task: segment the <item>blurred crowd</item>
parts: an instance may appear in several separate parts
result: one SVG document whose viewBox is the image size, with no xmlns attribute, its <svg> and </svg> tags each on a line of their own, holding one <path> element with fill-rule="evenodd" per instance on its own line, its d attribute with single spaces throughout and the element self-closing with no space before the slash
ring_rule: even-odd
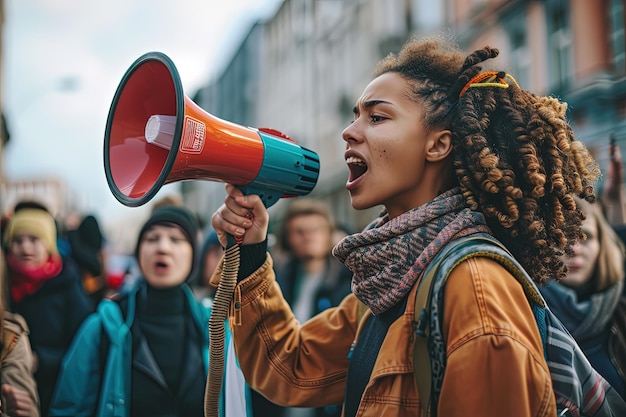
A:
<svg viewBox="0 0 626 417">
<path fill-rule="evenodd" d="M 116 313 L 107 313 L 111 300 L 123 311 L 119 326 L 132 315 L 142 326 L 128 326 L 135 360 L 157 361 L 158 375 L 140 375 L 132 368 L 133 410 L 145 410 L 148 402 L 153 407 L 164 407 L 168 400 L 154 402 L 154 395 L 160 394 L 159 385 L 197 387 L 185 393 L 172 393 L 172 399 L 189 402 L 188 410 L 191 414 L 200 412 L 207 369 L 184 369 L 189 357 L 198 356 L 200 363 L 208 346 L 206 327 L 216 289 L 211 279 L 224 252 L 216 233 L 209 225 L 201 225 L 197 215 L 186 209 L 177 195 L 153 202 L 150 214 L 139 234 L 135 253 L 111 258 L 107 251 L 108 241 L 96 216 L 89 213 L 60 221 L 40 201 L 22 200 L 2 220 L 2 281 L 0 301 L 2 305 L 2 349 L 12 354 L 2 354 L 2 408 L 7 415 L 43 416 L 80 414 L 79 410 L 67 407 L 77 395 L 93 396 L 93 407 L 103 406 L 101 390 L 81 391 L 93 383 L 76 364 L 101 362 L 92 372 L 102 374 L 107 362 L 100 351 L 112 349 L 98 328 L 110 326 Z M 610 164 L 607 168 L 600 201 L 594 205 L 577 200 L 587 214 L 583 229 L 588 238 L 573 248 L 573 253 L 561 259 L 570 269 L 567 278 L 547 285 L 542 291 L 551 308 L 557 313 L 595 367 L 621 394 L 625 394 L 626 339 L 614 330 L 626 322 L 626 291 L 624 287 L 626 223 L 626 194 L 622 183 L 623 167 L 619 149 L 612 144 Z M 297 198 L 288 205 L 273 248 L 277 280 L 298 321 L 303 322 L 325 309 L 336 306 L 351 292 L 351 272 L 331 254 L 333 246 L 352 232 L 337 225 L 329 206 L 310 198 Z M 242 403 L 248 408 L 247 415 L 267 415 L 288 417 L 341 416 L 341 404 L 315 408 L 293 408 L 277 406 L 251 389 Z M 174 266 L 178 276 L 170 282 L 160 282 L 169 261 L 158 260 L 163 239 L 180 249 L 181 263 Z M 148 341 L 152 353 L 142 353 L 141 341 Z M 183 344 L 173 344 L 171 340 L 186 340 Z M 99 317 L 97 327 L 90 317 Z"/>
</svg>

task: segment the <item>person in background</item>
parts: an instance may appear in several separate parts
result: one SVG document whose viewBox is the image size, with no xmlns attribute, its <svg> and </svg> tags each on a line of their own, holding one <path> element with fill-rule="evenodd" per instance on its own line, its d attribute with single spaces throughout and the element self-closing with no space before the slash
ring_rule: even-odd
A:
<svg viewBox="0 0 626 417">
<path fill-rule="evenodd" d="M 606 174 L 606 179 L 603 185 L 602 202 L 605 212 L 606 219 L 612 226 L 623 243 L 626 245 L 626 192 L 623 180 L 624 172 L 621 151 L 615 140 L 613 135 L 611 135 L 609 150 L 609 162 Z"/>
<path fill-rule="evenodd" d="M 552 282 L 540 289 L 552 310 L 559 318 L 576 340 L 594 368 L 626 399 L 626 297 L 623 292 L 625 276 L 624 266 L 626 255 L 624 247 L 605 217 L 599 203 L 591 204 L 575 196 L 576 203 L 587 215 L 581 227 L 587 238 L 572 246 L 572 254 L 560 257 L 568 270 L 567 275 L 557 282 Z"/>
<path fill-rule="evenodd" d="M 202 302 L 204 306 L 211 307 L 212 305 L 214 296 L 216 291 L 216 287 L 212 286 L 210 280 L 221 259 L 223 253 L 223 249 L 219 242 L 216 232 L 209 228 L 205 234 L 206 236 L 202 245 L 199 258 L 199 270 L 197 276 L 197 281 L 193 288 L 194 293 L 197 299 Z"/>
<path fill-rule="evenodd" d="M 151 206 L 151 210 L 153 211 L 161 207 L 168 206 L 184 207 L 184 202 L 182 198 L 179 194 L 170 194 L 162 197 L 154 201 Z"/>
<path fill-rule="evenodd" d="M 32 370 L 32 353 L 28 336 L 28 326 L 21 316 L 7 312 L 3 312 L 0 334 L 0 416 L 16 416 L 39 417 L 39 401 L 36 384 Z"/>
<path fill-rule="evenodd" d="M 231 328 L 239 362 L 250 386 L 280 405 L 316 407 L 343 402 L 343 417 L 424 416 L 433 413 L 448 417 L 482 416 L 545 417 L 557 415 L 556 400 L 539 330 L 527 296 L 517 279 L 500 263 L 486 257 L 473 257 L 460 262 L 450 273 L 445 286 L 441 321 L 445 343 L 433 347 L 432 355 L 439 355 L 447 365 L 441 385 L 433 384 L 430 397 L 418 392 L 415 378 L 423 375 L 412 359 L 415 334 L 413 323 L 417 284 L 422 273 L 445 245 L 468 235 L 489 234 L 506 246 L 538 285 L 566 274 L 559 256 L 580 239 L 582 215 L 571 194 L 593 202 L 595 196 L 593 185 L 600 171 L 584 144 L 576 140 L 566 120 L 566 105 L 553 97 L 540 97 L 522 89 L 509 73 L 482 70 L 482 62 L 498 57 L 499 50 L 487 46 L 468 55 L 442 37 L 410 39 L 397 54 L 390 54 L 379 62 L 373 78 L 355 102 L 353 122 L 342 132 L 348 176 L 346 187 L 355 210 L 384 206 L 380 216 L 361 232 L 345 237 L 332 251 L 353 273 L 352 292 L 337 307 L 325 310 L 302 324 L 295 318 L 276 281 L 270 254 L 266 252 L 269 215 L 259 195 L 245 195 L 235 186 L 227 183 L 225 203 L 213 214 L 212 223 L 224 247 L 230 235 L 242 240 L 236 291 L 239 302 L 232 307 L 242 323 Z M 361 315 L 362 303 L 368 310 Z"/>
<path fill-rule="evenodd" d="M 64 360 L 49 416 L 134 416 L 203 417 L 204 396 L 208 370 L 209 346 L 208 322 L 211 310 L 195 299 L 187 282 L 193 277 L 198 228 L 196 216 L 184 207 L 166 205 L 153 210 L 138 235 L 135 253 L 142 275 L 132 290 L 101 301 L 96 312 L 87 319 L 76 336 Z M 249 416 L 245 396 L 230 395 L 231 392 L 245 393 L 246 387 L 240 371 L 236 368 L 241 380 L 226 380 L 224 398 L 226 416 L 239 417 Z M 226 367 L 237 367 L 235 357 L 227 357 Z M 236 389 L 228 390 L 233 383 Z"/>
<path fill-rule="evenodd" d="M 62 359 L 72 340 L 74 334 L 82 322 L 93 310 L 92 303 L 83 289 L 78 268 L 72 259 L 60 256 L 56 244 L 57 231 L 54 218 L 41 203 L 30 201 L 24 201 L 17 204 L 4 232 L 4 248 L 6 252 L 7 271 L 9 288 L 9 309 L 24 318 L 30 331 L 30 339 L 33 355 L 33 368 L 38 390 L 42 416 L 47 416 L 50 402 L 57 378 Z"/>
<path fill-rule="evenodd" d="M 71 247 L 71 256 L 80 268 L 83 286 L 85 290 L 92 300 L 94 307 L 107 293 L 107 285 L 106 278 L 104 246 L 105 240 L 95 215 L 87 215 L 81 221 L 77 228 L 67 232 L 67 238 Z"/>
<path fill-rule="evenodd" d="M 286 210 L 279 232 L 280 249 L 286 256 L 286 263 L 276 271 L 276 276 L 286 301 L 290 304 L 296 319 L 302 323 L 325 309 L 337 306 L 351 291 L 351 283 L 352 273 L 348 268 L 332 256 L 336 229 L 334 218 L 325 203 L 310 198 L 300 198 L 292 201 Z M 339 416 L 341 412 L 341 404 L 315 408 L 288 408 L 284 415 L 288 417 L 314 417 Z"/>
<path fill-rule="evenodd" d="M 28 326 L 22 317 L 5 310 L 6 267 L 3 252 L 0 250 L 0 415 L 11 417 L 19 416 L 28 417 L 39 417 L 39 398 L 32 368 L 33 361 L 28 332 Z"/>
<path fill-rule="evenodd" d="M 351 291 L 352 272 L 332 256 L 333 240 L 335 236 L 335 222 L 333 217 L 325 203 L 312 199 L 303 198 L 292 201 L 286 210 L 279 232 L 280 249 L 287 254 L 285 264 L 276 271 L 277 280 L 286 300 L 291 306 L 296 318 L 302 323 L 327 308 L 337 306 Z"/>
</svg>

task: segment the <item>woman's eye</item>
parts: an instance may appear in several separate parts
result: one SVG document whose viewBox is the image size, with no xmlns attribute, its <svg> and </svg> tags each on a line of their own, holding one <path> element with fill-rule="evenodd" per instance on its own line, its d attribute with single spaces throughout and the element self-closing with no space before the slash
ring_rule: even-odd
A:
<svg viewBox="0 0 626 417">
<path fill-rule="evenodd" d="M 373 123 L 377 123 L 383 121 L 385 118 L 381 116 L 376 115 L 372 115 L 370 118 Z"/>
</svg>

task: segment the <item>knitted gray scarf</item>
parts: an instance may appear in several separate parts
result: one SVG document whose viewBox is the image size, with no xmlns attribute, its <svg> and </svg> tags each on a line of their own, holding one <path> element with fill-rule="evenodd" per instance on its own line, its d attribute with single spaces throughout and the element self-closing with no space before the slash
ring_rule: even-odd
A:
<svg viewBox="0 0 626 417">
<path fill-rule="evenodd" d="M 370 308 L 375 315 L 386 311 L 403 299 L 410 291 L 424 269 L 444 245 L 450 241 L 464 236 L 480 232 L 490 232 L 482 213 L 470 210 L 467 206 L 458 186 L 438 196 L 430 202 L 407 212 L 391 220 L 385 212 L 362 232 L 348 236 L 338 243 L 333 250 L 333 255 L 345 264 L 353 273 L 352 290 L 357 297 Z"/>
<path fill-rule="evenodd" d="M 562 322 L 576 340 L 581 343 L 598 335 L 603 331 L 612 319 L 620 297 L 622 293 L 623 281 L 621 281 L 601 292 L 593 294 L 588 300 L 580 301 L 575 291 L 562 284 L 554 282 L 540 289 L 550 308 Z"/>
</svg>

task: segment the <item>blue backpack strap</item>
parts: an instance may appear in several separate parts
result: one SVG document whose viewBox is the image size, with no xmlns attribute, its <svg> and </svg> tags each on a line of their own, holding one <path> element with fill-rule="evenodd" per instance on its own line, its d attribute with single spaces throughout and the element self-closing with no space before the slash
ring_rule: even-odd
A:
<svg viewBox="0 0 626 417">
<path fill-rule="evenodd" d="M 431 359 L 428 347 L 430 333 L 430 302 L 433 285 L 433 281 L 442 261 L 446 258 L 449 252 L 461 242 L 453 241 L 442 249 L 435 257 L 427 267 L 418 283 L 418 288 L 415 300 L 415 304 L 413 328 L 415 334 L 414 347 L 414 377 L 423 408 L 426 415 L 428 409 L 436 409 L 436 403 L 432 401 L 431 388 L 432 379 Z"/>
<path fill-rule="evenodd" d="M 100 315 L 104 333 L 107 337 L 108 346 L 102 379 L 101 396 L 98 406 L 98 415 L 107 415 L 124 417 L 130 415 L 130 378 L 131 366 L 130 362 L 132 346 L 132 338 L 129 332 L 134 318 L 135 300 L 134 293 L 130 293 L 128 299 L 128 308 L 125 320 L 119 305 L 114 301 L 106 299 L 101 301 L 98 306 L 98 314 Z"/>
</svg>

